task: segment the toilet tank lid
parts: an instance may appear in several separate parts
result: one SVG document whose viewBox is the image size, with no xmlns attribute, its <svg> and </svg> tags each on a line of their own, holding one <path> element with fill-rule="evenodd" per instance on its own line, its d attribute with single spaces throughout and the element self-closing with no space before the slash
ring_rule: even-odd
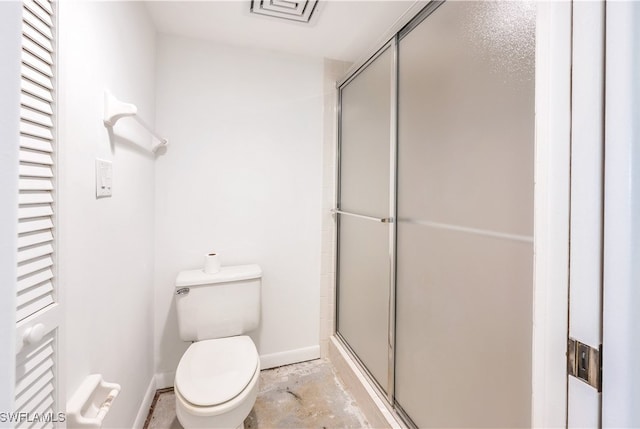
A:
<svg viewBox="0 0 640 429">
<path fill-rule="evenodd" d="M 175 286 L 180 287 L 195 286 L 207 284 L 212 284 L 226 282 L 231 282 L 259 278 L 263 275 L 260 265 L 253 264 L 251 265 L 245 265 L 221 267 L 219 272 L 212 274 L 205 273 L 202 269 L 181 271 L 177 276 Z"/>
</svg>

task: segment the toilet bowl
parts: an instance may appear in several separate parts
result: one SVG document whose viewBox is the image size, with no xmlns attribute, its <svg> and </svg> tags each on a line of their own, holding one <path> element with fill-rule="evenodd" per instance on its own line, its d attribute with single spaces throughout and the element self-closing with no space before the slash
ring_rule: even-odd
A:
<svg viewBox="0 0 640 429">
<path fill-rule="evenodd" d="M 244 420 L 251 410 L 258 392 L 258 380 L 260 371 L 258 354 L 254 345 L 250 338 L 246 336 L 234 337 L 202 341 L 191 344 L 179 363 L 175 381 L 176 411 L 178 419 L 186 429 L 195 428 L 243 428 Z"/>
<path fill-rule="evenodd" d="M 202 270 L 181 271 L 176 280 L 176 302 L 180 335 L 183 340 L 192 342 L 182 357 L 177 367 L 174 385 L 177 418 L 185 429 L 205 428 L 210 429 L 226 428 L 233 429 L 244 427 L 244 421 L 254 405 L 258 391 L 258 381 L 260 372 L 259 355 L 251 338 L 243 334 L 258 328 L 260 312 L 260 302 L 261 268 L 256 265 L 222 267 L 218 273 L 206 273 Z"/>
</svg>

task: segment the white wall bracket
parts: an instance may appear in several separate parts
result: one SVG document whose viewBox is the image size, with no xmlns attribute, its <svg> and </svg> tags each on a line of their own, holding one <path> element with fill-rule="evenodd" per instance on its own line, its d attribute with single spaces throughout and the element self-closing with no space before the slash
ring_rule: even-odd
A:
<svg viewBox="0 0 640 429">
<path fill-rule="evenodd" d="M 168 140 L 158 135 L 153 129 L 138 116 L 137 110 L 137 106 L 133 104 L 120 101 L 109 92 L 110 91 L 105 90 L 104 99 L 104 116 L 103 120 L 105 127 L 113 128 L 120 119 L 126 117 L 132 117 L 150 133 L 154 139 L 151 150 L 154 154 L 160 147 L 166 147 L 168 144 Z"/>
<path fill-rule="evenodd" d="M 105 382 L 100 374 L 92 374 L 87 376 L 67 404 L 67 427 L 72 428 L 91 428 L 98 429 L 102 427 L 102 424 L 114 400 L 118 395 L 121 388 L 119 384 Z"/>
</svg>

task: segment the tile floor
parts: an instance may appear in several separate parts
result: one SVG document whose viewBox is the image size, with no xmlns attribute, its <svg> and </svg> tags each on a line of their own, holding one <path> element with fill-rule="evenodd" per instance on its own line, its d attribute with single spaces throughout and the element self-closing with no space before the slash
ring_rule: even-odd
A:
<svg viewBox="0 0 640 429">
<path fill-rule="evenodd" d="M 355 401 L 336 376 L 331 364 L 325 360 L 315 360 L 262 371 L 260 377 L 260 387 L 258 396 L 253 409 L 245 421 L 245 429 L 300 428 L 328 429 L 333 428 L 369 428 L 368 423 Z M 175 398 L 172 388 L 157 393 L 144 429 L 182 429 L 175 415 Z"/>
</svg>

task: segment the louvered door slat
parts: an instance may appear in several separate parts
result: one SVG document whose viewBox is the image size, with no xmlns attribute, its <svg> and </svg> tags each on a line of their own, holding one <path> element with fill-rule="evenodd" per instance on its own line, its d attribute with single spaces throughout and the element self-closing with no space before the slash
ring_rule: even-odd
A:
<svg viewBox="0 0 640 429">
<path fill-rule="evenodd" d="M 53 228 L 53 222 L 51 218 L 47 217 L 48 218 L 41 219 L 21 221 L 18 224 L 18 234 L 32 232 L 36 231 L 49 230 Z"/>
<path fill-rule="evenodd" d="M 53 85 L 50 77 L 45 74 L 41 71 L 35 69 L 28 65 L 23 64 L 21 67 L 21 73 L 23 77 L 49 90 L 53 90 Z"/>
<path fill-rule="evenodd" d="M 47 179 L 22 179 L 22 177 L 19 181 L 20 191 L 28 191 L 32 190 L 33 191 L 43 190 L 47 191 L 53 189 L 53 184 L 51 180 Z"/>
<path fill-rule="evenodd" d="M 49 282 L 48 282 L 33 288 L 29 289 L 22 293 L 17 295 L 17 307 L 19 308 L 27 306 L 30 302 L 45 298 L 49 296 L 53 290 L 53 285 Z"/>
<path fill-rule="evenodd" d="M 32 205 L 24 206 L 19 208 L 19 219 L 25 219 L 52 216 L 53 212 L 52 206 L 48 204 L 46 205 Z"/>
<path fill-rule="evenodd" d="M 21 116 L 26 120 L 33 123 L 50 128 L 54 127 L 53 126 L 53 122 L 50 114 L 42 113 L 30 108 L 26 107 L 21 107 Z"/>
<path fill-rule="evenodd" d="M 41 217 L 52 216 L 53 212 L 51 205 L 32 205 L 19 208 L 19 219 L 24 219 Z"/>
<path fill-rule="evenodd" d="M 25 422 L 21 425 L 16 427 L 19 429 L 42 429 L 53 426 L 50 420 L 47 420 L 46 413 L 52 413 L 49 415 L 53 416 L 53 412 L 49 409 L 53 403 L 53 399 L 50 397 L 46 397 L 44 401 L 39 405 L 38 405 L 34 411 L 37 415 L 42 416 L 46 416 L 42 419 L 31 422 Z M 51 419 L 52 417 L 48 418 Z"/>
<path fill-rule="evenodd" d="M 21 55 L 22 63 L 27 65 L 38 71 L 46 76 L 53 77 L 53 69 L 51 65 L 27 51 L 23 50 Z"/>
<path fill-rule="evenodd" d="M 45 10 L 45 11 L 51 15 L 53 15 L 54 12 L 49 1 L 47 0 L 35 0 L 36 5 L 37 4 Z"/>
<path fill-rule="evenodd" d="M 23 33 L 28 32 L 34 30 L 41 34 L 39 35 L 44 38 L 50 44 L 53 39 L 53 35 L 49 26 L 48 26 L 37 17 L 28 9 L 24 9 L 23 19 L 26 25 L 24 27 Z"/>
<path fill-rule="evenodd" d="M 30 136 L 24 135 L 20 135 L 20 148 L 27 148 L 41 151 L 45 152 L 52 153 L 53 151 L 51 140 L 46 139 L 42 139 Z"/>
<path fill-rule="evenodd" d="M 21 106 L 29 108 L 37 112 L 48 115 L 52 115 L 53 114 L 50 103 L 44 101 L 40 99 L 29 94 L 23 92 L 21 95 Z"/>
<path fill-rule="evenodd" d="M 16 356 L 16 386 L 21 386 L 21 389 L 16 389 L 16 395 L 15 400 L 16 410 L 23 408 L 29 400 L 29 391 L 39 391 L 51 380 L 38 378 L 32 382 L 27 382 L 25 379 L 36 369 L 50 360 L 55 361 L 55 338 L 52 334 L 48 334 L 37 346 L 24 350 Z"/>
<path fill-rule="evenodd" d="M 53 65 L 53 58 L 50 52 L 26 36 L 22 38 L 23 44 L 23 49 L 50 65 Z"/>
<path fill-rule="evenodd" d="M 42 284 L 47 281 L 53 279 L 53 272 L 50 270 L 46 270 L 37 273 L 31 276 L 18 280 L 18 293 L 21 293 L 22 291 L 39 284 Z"/>
<path fill-rule="evenodd" d="M 22 277 L 27 275 L 32 274 L 43 269 L 51 267 L 53 263 L 51 256 L 47 256 L 42 258 L 37 259 L 27 262 L 18 265 L 18 277 Z"/>
<path fill-rule="evenodd" d="M 20 263 L 32 259 L 51 254 L 53 253 L 53 246 L 51 242 L 46 243 L 37 245 L 18 250 L 18 262 Z"/>
<path fill-rule="evenodd" d="M 53 240 L 53 236 L 52 231 L 48 230 L 50 231 L 45 231 L 32 234 L 24 234 L 18 237 L 18 247 L 19 249 L 34 245 L 41 243 L 48 242 Z"/>
<path fill-rule="evenodd" d="M 16 395 L 22 395 L 28 387 L 35 383 L 37 379 L 38 379 L 47 372 L 52 370 L 54 363 L 52 356 L 49 353 L 46 357 L 36 362 L 35 361 L 35 366 L 25 372 L 25 373 L 16 384 L 16 390 L 15 388 Z"/>
<path fill-rule="evenodd" d="M 23 395 L 16 397 L 16 407 L 19 412 L 29 412 L 32 410 L 49 395 L 53 392 L 53 373 L 49 373 L 37 380 L 37 382 Z"/>
<path fill-rule="evenodd" d="M 23 18 L 24 22 L 28 23 L 30 26 L 34 28 L 49 40 L 49 41 L 53 39 L 53 35 L 50 27 L 46 24 L 28 9 L 25 8 L 23 11 Z"/>
<path fill-rule="evenodd" d="M 21 79 L 21 89 L 23 93 L 26 93 L 38 98 L 50 104 L 53 100 L 51 93 L 51 91 L 26 79 Z"/>
<path fill-rule="evenodd" d="M 23 26 L 23 36 L 28 38 L 42 48 L 51 54 L 53 51 L 53 46 L 50 39 L 41 32 L 37 30 L 36 26 L 30 23 L 25 19 L 25 22 Z"/>
<path fill-rule="evenodd" d="M 47 11 L 41 6 L 33 0 L 23 0 L 24 5 L 26 9 L 34 14 L 39 19 L 50 28 L 54 25 L 52 19 L 51 14 Z"/>
<path fill-rule="evenodd" d="M 27 204 L 31 204 L 50 203 L 54 200 L 51 192 L 43 191 L 44 192 L 34 191 L 26 192 L 28 191 L 22 191 L 19 196 L 19 204 L 22 205 Z"/>
<path fill-rule="evenodd" d="M 54 427 L 52 422 L 44 420 L 45 421 L 39 421 L 31 423 L 31 426 L 20 426 L 16 428 L 18 429 L 24 429 L 28 427 L 28 429 L 45 429 Z"/>
<path fill-rule="evenodd" d="M 51 416 L 53 416 L 53 412 L 51 408 L 54 402 L 50 395 L 40 404 L 36 407 L 35 412 L 37 415 L 44 416 L 48 413 Z M 50 426 L 51 422 L 45 418 L 33 423 L 28 429 L 42 429 Z"/>
<path fill-rule="evenodd" d="M 53 161 L 51 153 L 44 153 L 39 151 L 35 151 L 28 149 L 21 149 L 19 155 L 21 162 L 26 162 L 30 163 L 41 164 L 47 166 L 53 165 Z"/>
<path fill-rule="evenodd" d="M 31 206 L 19 207 L 19 219 L 25 219 L 52 216 L 53 212 L 51 205 L 29 205 Z"/>
<path fill-rule="evenodd" d="M 21 307 L 17 307 L 16 312 L 16 320 L 19 321 L 43 309 L 49 305 L 54 303 L 53 295 L 52 291 L 43 295 L 39 298 L 32 301 L 30 301 Z"/>
<path fill-rule="evenodd" d="M 41 363 L 49 357 L 53 355 L 54 347 L 54 339 L 50 336 L 44 339 L 41 344 L 25 351 L 17 356 L 18 361 L 20 364 L 20 371 L 18 372 L 19 378 L 29 373 Z"/>
<path fill-rule="evenodd" d="M 25 118 L 23 118 L 20 123 L 20 133 L 25 134 L 36 137 L 47 139 L 53 139 L 53 134 L 51 128 L 34 123 Z"/>
<path fill-rule="evenodd" d="M 21 163 L 19 167 L 19 172 L 20 176 L 24 176 L 45 178 L 49 178 L 53 177 L 53 172 L 51 168 L 47 166 L 33 165 Z"/>
</svg>

